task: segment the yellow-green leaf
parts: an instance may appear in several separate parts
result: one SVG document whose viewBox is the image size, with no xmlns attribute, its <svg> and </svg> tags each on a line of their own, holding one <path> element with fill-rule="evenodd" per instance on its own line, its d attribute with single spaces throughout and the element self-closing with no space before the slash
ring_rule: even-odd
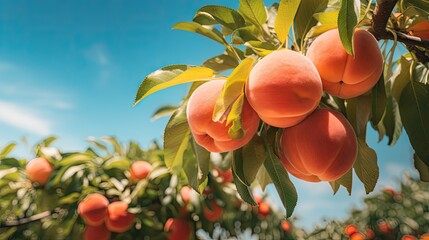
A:
<svg viewBox="0 0 429 240">
<path fill-rule="evenodd" d="M 224 45 L 228 45 L 225 39 L 219 31 L 215 28 L 209 29 L 198 23 L 194 22 L 179 22 L 173 26 L 173 29 L 182 30 L 196 33 L 211 39 Z"/>
<path fill-rule="evenodd" d="M 318 21 L 323 25 L 337 25 L 337 21 L 339 13 L 339 11 L 338 10 L 334 10 L 332 11 L 322 12 L 314 14 L 314 18 Z"/>
<path fill-rule="evenodd" d="M 274 29 L 282 45 L 286 42 L 287 44 L 287 40 L 290 29 L 293 23 L 294 18 L 296 14 L 301 1 L 302 0 L 281 0 L 280 3 L 274 25 Z M 287 45 L 286 43 L 286 47 L 287 49 Z"/>
</svg>

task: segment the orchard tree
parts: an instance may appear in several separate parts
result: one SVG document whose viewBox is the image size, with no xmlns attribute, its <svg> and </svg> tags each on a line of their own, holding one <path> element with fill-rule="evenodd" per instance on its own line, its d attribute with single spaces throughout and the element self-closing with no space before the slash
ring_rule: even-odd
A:
<svg viewBox="0 0 429 240">
<path fill-rule="evenodd" d="M 179 22 L 172 28 L 200 34 L 224 46 L 225 52 L 209 58 L 199 66 L 180 64 L 163 67 L 147 76 L 138 89 L 134 104 L 138 103 L 153 93 L 180 84 L 191 83 L 189 91 L 179 106 L 161 106 L 154 116 L 172 115 L 165 129 L 163 140 L 165 163 L 170 172 L 180 176 L 181 184 L 188 185 L 201 194 L 206 187 L 211 167 L 208 160 L 210 153 L 219 153 L 232 168 L 234 183 L 242 199 L 252 205 L 257 205 L 250 188 L 255 182 L 263 188 L 273 182 L 286 209 L 286 216 L 291 216 L 297 202 L 297 191 L 289 178 L 289 174 L 305 181 L 329 183 L 335 194 L 342 185 L 351 194 L 353 173 L 363 182 L 366 193 L 374 191 L 379 175 L 377 153 L 367 145 L 367 126 L 378 132 L 380 140 L 386 137 L 389 145 L 395 145 L 404 128 L 414 150 L 414 165 L 419 172 L 421 181 L 429 181 L 429 2 L 425 0 L 304 0 L 284 0 L 265 7 L 262 0 L 240 0 L 238 10 L 222 6 L 210 5 L 200 8 L 189 22 Z"/>
</svg>

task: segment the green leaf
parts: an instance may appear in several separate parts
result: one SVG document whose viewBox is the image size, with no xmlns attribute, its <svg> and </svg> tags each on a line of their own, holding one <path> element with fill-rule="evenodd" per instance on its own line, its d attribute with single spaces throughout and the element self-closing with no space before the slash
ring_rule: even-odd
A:
<svg viewBox="0 0 429 240">
<path fill-rule="evenodd" d="M 357 25 L 359 19 L 360 13 L 360 0 L 342 0 L 342 2 L 338 17 L 338 28 L 341 41 L 346 52 L 350 55 L 354 56 L 353 49 L 353 40 L 354 30 Z"/>
<path fill-rule="evenodd" d="M 428 166 L 421 160 L 419 158 L 415 153 L 414 155 L 414 166 L 418 171 L 419 172 L 420 180 L 424 182 L 429 182 L 429 166 Z"/>
<path fill-rule="evenodd" d="M 238 64 L 238 62 L 235 58 L 225 54 L 221 54 L 221 55 L 216 56 L 209 59 L 205 61 L 202 65 L 202 66 L 207 67 L 217 72 L 221 72 L 227 70 L 235 68 Z"/>
<path fill-rule="evenodd" d="M 257 26 L 262 29 L 262 25 L 265 24 L 266 20 L 267 20 L 267 16 L 264 4 L 262 0 L 240 0 L 240 4 L 238 10 L 239 13 L 249 22 Z"/>
<path fill-rule="evenodd" d="M 299 6 L 301 2 L 301 0 L 280 0 L 280 4 L 278 10 L 277 16 L 275 20 L 274 27 L 274 29 L 282 46 L 285 42 L 287 43 L 288 35 Z M 286 46 L 287 49 L 287 44 Z"/>
<path fill-rule="evenodd" d="M 417 62 L 413 73 L 413 79 L 414 81 L 426 84 L 429 84 L 429 63 L 423 64 L 419 62 Z"/>
<path fill-rule="evenodd" d="M 375 86 L 372 90 L 372 100 L 371 107 L 372 105 L 371 114 L 371 120 L 372 124 L 376 126 L 381 121 L 386 108 L 386 104 L 387 100 L 383 74 L 380 77 L 380 78 Z"/>
<path fill-rule="evenodd" d="M 73 204 L 77 202 L 81 196 L 81 193 L 77 192 L 73 192 L 75 193 L 72 193 L 60 198 L 58 202 L 59 205 L 69 205 Z"/>
<path fill-rule="evenodd" d="M 382 120 L 384 129 L 386 134 L 389 138 L 388 145 L 392 145 L 396 144 L 397 141 L 401 135 L 402 131 L 402 123 L 400 114 L 397 101 L 396 101 L 392 95 L 391 90 L 391 85 L 389 80 L 386 84 L 386 110 Z"/>
<path fill-rule="evenodd" d="M 4 166 L 20 168 L 21 166 L 18 160 L 14 158 L 5 158 L 0 160 L 0 166 Z"/>
<path fill-rule="evenodd" d="M 369 119 L 371 111 L 371 103 L 372 99 L 370 94 L 367 93 L 354 98 L 352 98 L 347 100 L 347 118 L 354 129 L 355 132 L 358 137 L 365 137 L 367 123 Z"/>
<path fill-rule="evenodd" d="M 272 181 L 269 175 L 269 174 L 266 169 L 265 166 L 262 165 L 259 169 L 257 173 L 256 178 L 258 182 L 261 187 L 262 191 L 265 191 L 266 186 L 271 183 L 272 183 Z"/>
<path fill-rule="evenodd" d="M 121 146 L 119 142 L 116 138 L 112 137 L 108 137 L 109 136 L 105 137 L 101 137 L 101 141 L 102 140 L 106 142 L 111 144 L 115 153 L 117 153 L 121 154 L 122 150 L 121 152 Z"/>
<path fill-rule="evenodd" d="M 245 45 L 255 51 L 259 56 L 264 57 L 270 54 L 277 49 L 276 48 L 276 47 L 270 43 L 269 42 L 253 41 L 249 41 L 245 43 Z"/>
<path fill-rule="evenodd" d="M 391 95 L 395 98 L 396 102 L 399 102 L 401 94 L 403 90 L 410 80 L 411 78 L 411 62 L 406 59 L 405 57 L 401 56 L 400 63 L 392 77 L 394 79 L 393 82 L 392 86 Z"/>
<path fill-rule="evenodd" d="M 243 17 L 236 11 L 233 9 L 226 7 L 222 6 L 208 5 L 199 9 L 196 14 L 194 18 L 194 22 L 201 15 L 209 16 L 218 23 L 225 27 L 229 28 L 230 30 L 234 30 L 238 28 L 242 27 L 245 25 L 245 21 Z"/>
<path fill-rule="evenodd" d="M 3 158 L 7 157 L 7 156 L 16 146 L 16 144 L 14 143 L 12 143 L 7 145 L 2 149 L 0 151 L 0 159 Z"/>
<path fill-rule="evenodd" d="M 210 162 L 211 164 L 210 157 L 210 152 L 196 143 L 195 139 L 192 138 L 192 144 L 198 164 L 198 180 L 200 185 L 205 181 L 206 181 L 210 168 Z"/>
<path fill-rule="evenodd" d="M 422 162 L 429 166 L 429 85 L 418 82 L 410 81 L 402 92 L 399 103 L 400 117 L 401 115 L 402 122 L 412 145 L 417 155 Z"/>
<path fill-rule="evenodd" d="M 140 85 L 135 98 L 134 106 L 138 103 L 144 98 L 155 92 L 162 90 L 166 88 L 181 84 L 197 81 L 205 81 L 214 79 L 214 74 L 213 70 L 205 67 L 195 67 L 184 65 L 170 65 L 162 68 L 152 73 L 145 78 Z"/>
<path fill-rule="evenodd" d="M 243 44 L 249 41 L 257 41 L 258 39 L 259 30 L 253 25 L 251 25 L 249 26 L 243 27 L 235 30 L 235 31 L 232 32 L 231 39 L 231 44 Z"/>
<path fill-rule="evenodd" d="M 199 192 L 199 186 L 198 175 L 199 169 L 198 162 L 196 158 L 193 146 L 193 144 L 188 143 L 186 149 L 183 154 L 183 169 L 188 181 L 188 183 L 192 188 L 198 192 Z M 188 141 L 193 141 L 192 139 L 188 138 Z"/>
<path fill-rule="evenodd" d="M 251 70 L 255 61 L 253 58 L 245 58 L 240 64 L 231 74 L 228 78 L 216 102 L 212 118 L 213 118 L 213 121 L 220 122 L 224 122 L 226 119 L 226 125 L 233 123 L 229 130 L 230 136 L 235 139 L 243 137 L 244 133 L 241 127 L 241 119 L 242 107 L 244 99 L 244 86 L 249 76 Z"/>
<path fill-rule="evenodd" d="M 366 140 L 358 137 L 358 155 L 356 161 L 353 166 L 354 169 L 358 177 L 364 185 L 367 194 L 373 191 L 376 184 L 378 180 L 379 174 L 379 168 L 377 162 L 377 156 L 375 151 L 367 145 Z"/>
<path fill-rule="evenodd" d="M 169 121 L 165 129 L 164 134 L 164 147 L 165 163 L 169 170 L 176 174 L 180 174 L 182 170 L 183 162 L 183 156 L 186 149 L 189 143 L 190 131 L 186 115 L 186 104 L 183 104 L 172 116 Z"/>
<path fill-rule="evenodd" d="M 179 22 L 173 26 L 173 29 L 182 30 L 196 33 L 211 39 L 219 43 L 224 45 L 228 45 L 228 44 L 223 36 L 219 31 L 214 28 L 211 29 L 207 28 L 200 24 L 195 22 Z"/>
<path fill-rule="evenodd" d="M 351 196 L 352 186 L 352 170 L 351 168 L 348 172 L 338 179 L 334 181 L 329 182 L 333 190 L 334 194 L 335 195 L 339 189 L 340 186 L 344 186 L 347 190 L 349 194 L 349 196 Z"/>
<path fill-rule="evenodd" d="M 308 33 L 307 34 L 305 38 L 306 41 L 308 41 L 308 39 L 316 37 L 332 29 L 336 29 L 337 27 L 337 25 L 335 24 L 331 24 L 329 25 L 319 25 L 312 27 Z"/>
<path fill-rule="evenodd" d="M 337 25 L 337 23 L 339 12 L 338 10 L 331 10 L 333 11 L 329 11 L 317 13 L 314 14 L 314 18 L 318 21 L 323 25 Z"/>
<path fill-rule="evenodd" d="M 108 170 L 113 169 L 117 169 L 124 170 L 124 171 L 129 169 L 131 165 L 131 161 L 129 159 L 125 158 L 114 158 L 105 162 L 104 166 L 103 164 L 103 169 Z"/>
<path fill-rule="evenodd" d="M 263 142 L 261 137 L 255 134 L 251 141 L 247 144 L 241 149 L 243 158 L 243 173 L 244 181 L 249 185 L 253 183 L 259 170 L 263 164 L 266 157 L 265 154 L 265 150 Z"/>
<path fill-rule="evenodd" d="M 166 105 L 159 107 L 153 114 L 151 120 L 153 121 L 163 117 L 172 115 L 173 113 L 179 106 L 171 105 Z"/>
<path fill-rule="evenodd" d="M 251 192 L 250 186 L 243 181 L 244 177 L 244 175 L 242 172 L 242 164 L 244 160 L 243 159 L 241 151 L 237 150 L 233 153 L 232 167 L 232 171 L 234 182 L 236 186 L 237 191 L 242 199 L 249 204 L 254 206 L 257 205 L 253 197 L 252 190 Z M 241 176 L 238 175 L 241 174 Z"/>
<path fill-rule="evenodd" d="M 326 9 L 329 0 L 305 0 L 304 4 L 301 3 L 295 16 L 294 26 L 295 36 L 299 44 L 304 38 L 309 30 L 317 24 L 317 22 L 313 16 L 314 14 L 322 11 Z"/>
<path fill-rule="evenodd" d="M 274 153 L 273 146 L 268 143 L 271 142 L 267 139 L 273 139 L 275 135 L 270 133 L 264 136 L 264 140 L 266 157 L 264 165 L 272 180 L 276 188 L 284 207 L 286 208 L 286 216 L 289 217 L 292 215 L 298 199 L 297 193 L 295 187 L 291 181 L 287 172 L 277 155 Z"/>
<path fill-rule="evenodd" d="M 91 154 L 83 153 L 74 153 L 76 154 L 72 154 L 66 157 L 65 157 L 59 161 L 58 161 L 56 165 L 60 167 L 65 166 L 81 164 L 87 162 L 89 162 L 93 160 L 93 156 Z"/>
</svg>

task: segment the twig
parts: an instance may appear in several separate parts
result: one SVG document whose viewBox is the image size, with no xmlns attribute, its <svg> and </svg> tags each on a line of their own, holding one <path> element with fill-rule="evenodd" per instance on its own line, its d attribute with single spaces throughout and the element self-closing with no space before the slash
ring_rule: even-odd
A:
<svg viewBox="0 0 429 240">
<path fill-rule="evenodd" d="M 57 210 L 51 211 L 45 211 L 35 215 L 29 217 L 23 218 L 16 220 L 11 220 L 4 222 L 0 222 L 0 228 L 14 227 L 24 225 L 33 222 L 38 221 L 42 219 L 50 216 L 54 213 L 56 213 L 60 210 L 55 209 Z"/>
</svg>

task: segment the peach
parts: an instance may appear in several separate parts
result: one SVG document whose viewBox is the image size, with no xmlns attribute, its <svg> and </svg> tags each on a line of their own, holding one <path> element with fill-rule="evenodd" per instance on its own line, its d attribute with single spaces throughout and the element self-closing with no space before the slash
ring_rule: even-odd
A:
<svg viewBox="0 0 429 240">
<path fill-rule="evenodd" d="M 318 109 L 298 125 L 284 129 L 281 139 L 281 145 L 283 152 L 279 154 L 282 162 L 287 171 L 294 176 L 300 179 L 311 182 L 326 181 L 333 181 L 339 178 L 351 169 L 357 157 L 357 141 L 356 136 L 352 127 L 345 117 L 340 113 L 330 109 Z"/>
<path fill-rule="evenodd" d="M 106 197 L 98 193 L 94 193 L 88 195 L 84 200 L 79 203 L 78 208 L 78 212 L 81 217 L 87 225 L 92 226 L 96 226 L 102 224 L 105 220 L 107 216 L 107 210 L 109 203 Z"/>
<path fill-rule="evenodd" d="M 420 236 L 420 240 L 429 240 L 429 233 L 426 233 Z"/>
<path fill-rule="evenodd" d="M 102 225 L 94 226 L 87 226 L 84 231 L 83 236 L 83 240 L 93 240 L 95 239 L 100 240 L 109 240 L 111 236 L 111 232 L 103 225 L 105 224 L 100 224 Z"/>
<path fill-rule="evenodd" d="M 426 39 L 429 39 L 429 22 L 427 21 L 422 21 L 413 26 L 409 28 L 409 34 L 415 36 Z"/>
<path fill-rule="evenodd" d="M 319 104 L 322 94 L 322 83 L 316 68 L 308 58 L 297 52 L 290 50 L 280 50 L 272 53 L 265 57 L 256 64 L 252 70 L 246 85 L 245 91 L 247 100 L 263 121 L 270 125 L 283 128 L 292 126 L 300 122 L 312 112 Z"/>
<path fill-rule="evenodd" d="M 391 228 L 387 222 L 383 221 L 382 221 L 378 223 L 378 227 L 380 231 L 380 232 L 385 233 L 390 233 L 392 229 Z"/>
<path fill-rule="evenodd" d="M 228 170 L 223 171 L 218 168 L 215 168 L 215 172 L 216 171 L 218 176 L 222 181 L 222 183 L 228 183 L 233 181 L 232 170 L 231 168 L 227 169 Z"/>
<path fill-rule="evenodd" d="M 265 202 L 261 202 L 260 204 L 259 202 L 258 209 L 258 214 L 261 216 L 265 217 L 269 215 L 270 213 L 270 206 Z"/>
<path fill-rule="evenodd" d="M 365 236 L 361 233 L 358 232 L 354 233 L 350 236 L 350 238 L 348 239 L 353 240 L 365 240 Z"/>
<path fill-rule="evenodd" d="M 350 236 L 355 233 L 358 232 L 358 228 L 355 225 L 351 224 L 349 225 L 347 225 L 344 229 L 344 233 L 348 236 Z"/>
<path fill-rule="evenodd" d="M 207 207 L 206 206 L 203 210 L 203 214 L 206 219 L 211 222 L 215 222 L 215 221 L 219 220 L 223 213 L 223 209 L 217 204 L 215 200 L 211 200 L 209 203 L 211 209 L 210 209 Z"/>
<path fill-rule="evenodd" d="M 145 161 L 137 161 L 132 164 L 130 169 L 131 181 L 135 182 L 139 180 L 145 179 L 149 174 L 152 170 L 152 165 L 149 163 Z"/>
<path fill-rule="evenodd" d="M 191 199 L 191 195 L 194 190 L 189 186 L 185 186 L 181 188 L 179 193 L 185 205 L 188 205 Z"/>
<path fill-rule="evenodd" d="M 185 240 L 190 239 L 191 234 L 191 230 L 190 225 L 185 219 L 175 218 L 169 218 L 166 222 L 164 228 L 165 232 L 168 232 L 168 239 L 171 240 Z"/>
<path fill-rule="evenodd" d="M 405 235 L 403 236 L 402 236 L 401 240 L 417 240 L 417 238 L 413 236 L 409 235 Z"/>
<path fill-rule="evenodd" d="M 242 128 L 245 132 L 245 136 L 240 139 L 233 139 L 229 136 L 228 131 L 232 123 L 226 126 L 226 121 L 222 122 L 213 122 L 212 117 L 215 104 L 219 96 L 226 81 L 224 80 L 214 80 L 203 84 L 195 90 L 188 101 L 187 110 L 187 117 L 190 128 L 196 142 L 203 147 L 212 152 L 225 152 L 237 149 L 248 143 L 256 132 L 259 124 L 259 118 L 255 111 L 250 106 L 246 100 L 244 100 L 241 117 L 242 124 Z"/>
<path fill-rule="evenodd" d="M 287 220 L 283 220 L 281 223 L 281 228 L 284 230 L 282 231 L 289 232 L 291 227 L 289 222 Z"/>
<path fill-rule="evenodd" d="M 373 230 L 371 229 L 366 229 L 365 234 L 366 232 L 367 239 L 374 239 L 375 238 L 375 234 Z"/>
<path fill-rule="evenodd" d="M 106 225 L 107 229 L 113 232 L 126 232 L 132 227 L 135 216 L 134 214 L 128 212 L 128 204 L 124 202 L 120 201 L 117 202 L 114 202 L 109 205 L 107 211 L 108 209 L 108 217 L 106 221 Z"/>
<path fill-rule="evenodd" d="M 43 158 L 35 158 L 27 163 L 26 167 L 26 171 L 30 180 L 30 181 L 39 183 L 42 186 L 46 184 L 54 170 L 53 166 L 45 159 Z"/>
<path fill-rule="evenodd" d="M 364 30 L 356 30 L 354 34 L 354 56 L 348 55 L 344 49 L 340 39 L 338 29 L 333 29 L 322 34 L 314 40 L 307 52 L 307 56 L 314 64 L 319 72 L 323 85 L 323 89 L 331 95 L 346 99 L 358 96 L 370 90 L 377 82 L 381 75 L 383 68 L 383 58 L 380 50 L 377 41 L 372 34 Z"/>
</svg>

